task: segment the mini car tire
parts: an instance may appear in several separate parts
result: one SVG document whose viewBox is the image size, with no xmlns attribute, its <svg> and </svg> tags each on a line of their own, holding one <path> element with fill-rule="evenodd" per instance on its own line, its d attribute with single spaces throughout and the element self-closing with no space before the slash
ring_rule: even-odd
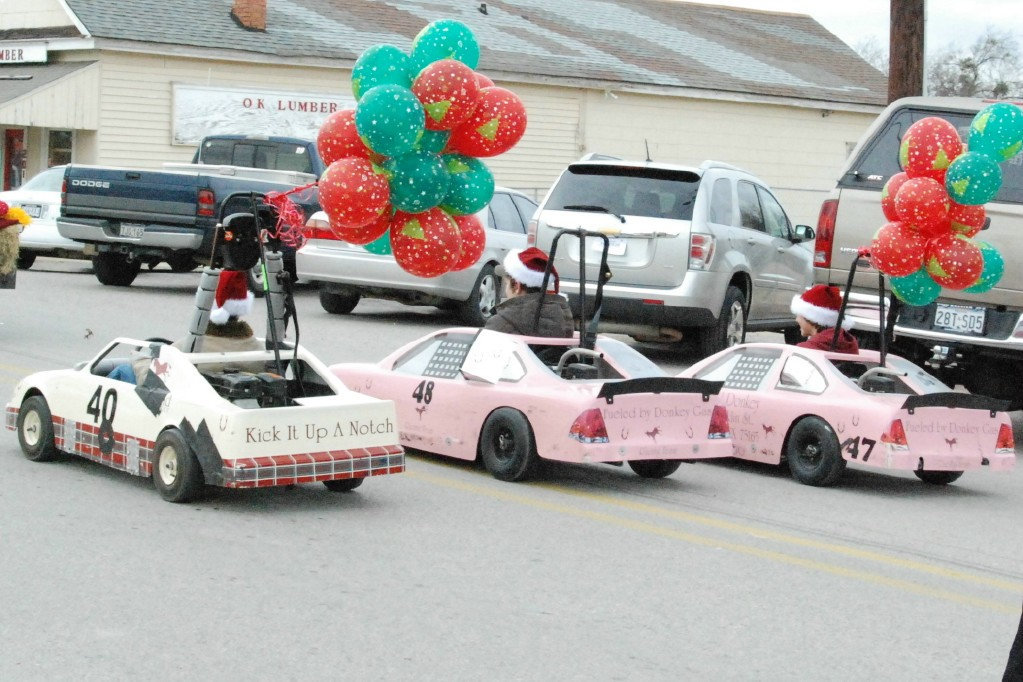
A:
<svg viewBox="0 0 1023 682">
<path fill-rule="evenodd" d="M 58 453 L 54 440 L 52 417 L 46 401 L 42 396 L 36 395 L 28 398 L 22 403 L 17 419 L 16 425 L 19 443 L 26 458 L 34 462 L 42 462 L 51 461 L 57 457 Z"/>
<path fill-rule="evenodd" d="M 497 479 L 511 482 L 525 480 L 532 474 L 538 459 L 532 430 L 526 417 L 520 412 L 512 408 L 503 407 L 495 410 L 490 414 L 484 424 L 480 434 L 479 451 L 485 467 Z"/>
<path fill-rule="evenodd" d="M 179 503 L 191 501 L 200 495 L 204 488 L 204 479 L 201 467 L 194 453 L 177 429 L 165 430 L 158 438 L 153 449 L 153 461 L 152 476 L 155 487 L 163 499 L 170 502 Z"/>
<path fill-rule="evenodd" d="M 357 291 L 331 292 L 322 289 L 319 293 L 319 298 L 321 306 L 325 311 L 331 314 L 344 315 L 350 314 L 359 303 L 361 296 Z"/>
<path fill-rule="evenodd" d="M 460 318 L 466 325 L 482 327 L 493 315 L 493 311 L 500 300 L 500 291 L 499 280 L 492 264 L 488 264 L 482 268 L 474 286 L 473 291 L 467 300 L 458 304 L 457 311 Z"/>
<path fill-rule="evenodd" d="M 674 473 L 682 464 L 681 460 L 637 460 L 628 462 L 629 467 L 640 477 L 653 479 L 664 478 Z"/>
<path fill-rule="evenodd" d="M 111 286 L 130 286 L 136 278 L 141 268 L 141 261 L 137 259 L 132 259 L 125 255 L 120 253 L 106 251 L 95 254 L 92 261 L 94 272 L 97 279 L 101 284 Z"/>
<path fill-rule="evenodd" d="M 324 486 L 331 492 L 340 493 L 350 492 L 361 486 L 364 481 L 364 478 L 350 478 L 348 479 L 323 481 Z"/>
<path fill-rule="evenodd" d="M 817 416 L 809 416 L 801 419 L 791 427 L 786 444 L 786 458 L 793 477 L 802 484 L 825 487 L 836 483 L 847 465 L 842 456 L 839 441 L 834 431 L 826 421 Z"/>
<path fill-rule="evenodd" d="M 743 292 L 737 287 L 730 285 L 726 290 L 719 318 L 712 326 L 697 328 L 698 349 L 702 357 L 706 357 L 726 348 L 744 342 L 745 338 L 746 325 L 747 303 Z"/>
<path fill-rule="evenodd" d="M 957 480 L 965 473 L 961 471 L 938 471 L 916 470 L 913 473 L 922 481 L 932 485 L 947 485 Z"/>
<path fill-rule="evenodd" d="M 31 268 L 35 261 L 37 256 L 35 252 L 22 250 L 18 253 L 16 265 L 18 269 L 27 270 Z"/>
</svg>

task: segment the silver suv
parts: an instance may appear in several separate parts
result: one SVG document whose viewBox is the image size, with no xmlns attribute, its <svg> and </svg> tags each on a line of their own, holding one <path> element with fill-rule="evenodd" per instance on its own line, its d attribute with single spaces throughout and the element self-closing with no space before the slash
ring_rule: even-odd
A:
<svg viewBox="0 0 1023 682">
<path fill-rule="evenodd" d="M 813 279 L 812 254 L 804 243 L 815 235 L 809 226 L 794 226 L 766 184 L 748 172 L 727 164 L 707 160 L 699 167 L 585 157 L 563 171 L 541 205 L 530 231 L 538 247 L 548 251 L 557 229 L 580 229 L 611 234 L 608 262 L 613 276 L 605 287 L 600 320 L 601 330 L 624 333 L 643 340 L 678 340 L 694 337 L 703 356 L 743 341 L 747 330 L 778 330 L 792 337 L 797 332 L 789 309 L 792 296 L 807 289 Z M 577 238 L 565 236 L 558 244 L 555 259 L 563 289 L 579 316 L 579 246 Z M 586 239 L 593 258 L 586 258 L 587 281 L 595 281 L 602 239 Z"/>
<path fill-rule="evenodd" d="M 489 206 L 477 214 L 486 228 L 486 247 L 478 262 L 468 269 L 431 278 L 416 277 L 401 269 L 390 254 L 374 254 L 364 248 L 336 239 L 312 238 L 296 253 L 296 267 L 299 280 L 319 284 L 321 306 L 330 314 L 350 314 L 362 297 L 388 299 L 411 305 L 431 305 L 455 309 L 465 324 L 482 327 L 499 301 L 500 289 L 493 269 L 511 249 L 521 249 L 526 247 L 526 225 L 536 208 L 536 203 L 523 193 L 497 186 Z"/>
</svg>

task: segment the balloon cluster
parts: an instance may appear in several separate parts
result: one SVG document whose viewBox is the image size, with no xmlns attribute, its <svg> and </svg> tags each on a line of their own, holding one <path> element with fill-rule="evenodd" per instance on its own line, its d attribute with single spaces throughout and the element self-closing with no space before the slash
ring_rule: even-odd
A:
<svg viewBox="0 0 1023 682">
<path fill-rule="evenodd" d="M 886 184 L 881 195 L 882 210 L 889 221 L 875 234 L 870 251 L 874 266 L 889 276 L 893 294 L 908 305 L 926 305 L 937 298 L 942 287 L 974 293 L 984 293 L 996 285 L 1004 272 L 1004 261 L 997 249 L 988 243 L 971 239 L 985 226 L 986 213 L 983 205 L 997 195 L 1002 179 L 999 163 L 1010 159 L 1023 149 L 1023 110 L 1007 101 L 986 106 L 972 120 L 966 149 L 955 127 L 943 118 L 928 117 L 915 122 L 903 136 L 898 157 L 904 172 L 893 175 Z"/>
<path fill-rule="evenodd" d="M 524 135 L 527 114 L 519 97 L 475 71 L 481 49 L 469 28 L 456 20 L 441 20 L 427 25 L 415 38 L 409 55 L 392 45 L 379 44 L 365 50 L 353 66 L 352 83 L 357 107 L 329 115 L 318 132 L 318 150 L 328 167 L 319 180 L 319 200 L 334 233 L 344 241 L 365 246 L 371 253 L 391 253 L 404 270 L 419 277 L 432 277 L 471 266 L 478 260 L 485 246 L 485 231 L 475 213 L 487 206 L 494 192 L 494 177 L 479 157 L 493 157 L 511 148 Z"/>
</svg>

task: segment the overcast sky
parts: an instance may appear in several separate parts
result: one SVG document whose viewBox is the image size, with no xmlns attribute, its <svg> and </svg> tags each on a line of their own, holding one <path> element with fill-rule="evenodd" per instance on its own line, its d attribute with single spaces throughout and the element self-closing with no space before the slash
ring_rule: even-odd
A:
<svg viewBox="0 0 1023 682">
<path fill-rule="evenodd" d="M 999 30 L 1009 29 L 1023 48 L 1023 0 L 925 0 L 926 23 L 925 28 L 926 51 L 932 52 L 953 43 L 966 48 L 990 25 Z M 808 14 L 848 44 L 854 46 L 863 39 L 873 37 L 887 50 L 888 40 L 890 0 L 685 0 L 691 2 L 742 7 L 763 10 Z"/>
</svg>

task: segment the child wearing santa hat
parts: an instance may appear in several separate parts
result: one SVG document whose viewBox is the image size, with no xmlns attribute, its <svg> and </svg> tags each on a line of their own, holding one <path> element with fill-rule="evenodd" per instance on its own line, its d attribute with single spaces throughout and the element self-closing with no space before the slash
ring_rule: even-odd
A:
<svg viewBox="0 0 1023 682">
<path fill-rule="evenodd" d="M 802 294 L 793 297 L 790 308 L 796 319 L 800 332 L 807 340 L 796 344 L 797 346 L 823 350 L 831 350 L 842 301 L 841 295 L 837 287 L 820 284 L 810 288 Z M 842 324 L 834 350 L 843 353 L 858 354 L 858 342 L 847 330 L 853 325 L 847 317 Z"/>
<path fill-rule="evenodd" d="M 485 328 L 506 333 L 534 336 L 553 337 L 571 337 L 575 329 L 574 319 L 567 300 L 559 294 L 559 278 L 555 269 L 551 266 L 551 280 L 553 284 L 553 294 L 541 291 L 548 255 L 534 246 L 523 250 L 513 250 L 508 253 L 495 273 L 503 279 L 503 300 L 497 307 L 495 313 L 485 324 Z M 538 306 L 540 310 L 539 324 L 533 329 Z"/>
</svg>

